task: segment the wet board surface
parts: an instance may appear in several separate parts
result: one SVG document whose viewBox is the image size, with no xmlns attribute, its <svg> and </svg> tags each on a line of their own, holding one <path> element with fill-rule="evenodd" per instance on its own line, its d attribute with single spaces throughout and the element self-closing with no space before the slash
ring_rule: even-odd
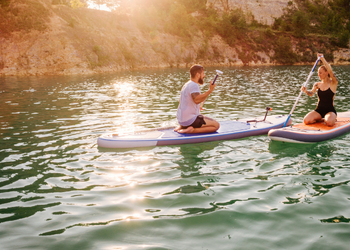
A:
<svg viewBox="0 0 350 250">
<path fill-rule="evenodd" d="M 310 143 L 319 142 L 332 139 L 344 134 L 350 132 L 350 112 L 338 112 L 337 120 L 334 126 L 328 126 L 323 122 L 318 122 L 313 124 L 307 125 L 303 123 L 296 124 L 289 127 L 277 129 L 273 129 L 269 131 L 268 135 L 271 140 L 282 141 L 286 142 L 299 143 Z"/>
<path fill-rule="evenodd" d="M 264 117 L 251 118 L 234 121 L 220 121 L 220 129 L 214 133 L 192 134 L 181 134 L 173 131 L 174 128 L 161 129 L 161 128 L 148 131 L 135 132 L 130 134 L 105 134 L 99 137 L 97 141 L 99 147 L 110 148 L 128 148 L 143 147 L 156 146 L 173 145 L 195 143 L 207 142 L 221 140 L 228 140 L 242 138 L 257 135 L 267 134 L 270 129 L 282 127 L 287 117 L 282 115 L 275 115 L 271 116 L 268 116 L 265 121 L 262 121 Z M 256 120 L 260 122 L 248 122 L 246 121 Z"/>
</svg>

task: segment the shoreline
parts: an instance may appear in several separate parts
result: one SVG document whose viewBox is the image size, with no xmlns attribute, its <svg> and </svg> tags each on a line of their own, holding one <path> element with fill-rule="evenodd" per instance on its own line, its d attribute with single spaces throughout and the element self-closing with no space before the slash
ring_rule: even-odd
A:
<svg viewBox="0 0 350 250">
<path fill-rule="evenodd" d="M 120 72 L 153 69 L 189 68 L 193 64 L 197 63 L 207 67 L 240 67 L 310 65 L 314 64 L 317 52 L 321 52 L 332 65 L 350 65 L 350 43 L 345 49 L 332 44 L 331 37 L 310 34 L 304 37 L 295 36 L 292 32 L 274 30 L 269 26 L 263 26 L 259 28 L 247 29 L 244 36 L 225 34 L 215 31 L 208 32 L 204 29 L 195 33 L 190 36 L 164 29 L 146 29 L 135 20 L 126 16 L 83 8 L 79 9 L 73 9 L 63 5 L 49 5 L 46 1 L 40 0 L 41 5 L 35 8 L 29 3 L 23 6 L 23 13 L 39 16 L 31 21 L 40 20 L 44 27 L 35 26 L 33 22 L 25 29 L 15 29 L 0 38 L 0 77 L 7 76 L 49 76 L 110 74 Z M 17 13 L 14 5 L 9 13 L 8 20 L 13 13 Z M 234 25 L 229 27 L 234 32 Z"/>
<path fill-rule="evenodd" d="M 212 63 L 208 64 L 199 62 L 188 63 L 188 64 L 173 66 L 163 66 L 131 67 L 100 67 L 96 69 L 82 68 L 76 68 L 66 69 L 58 71 L 47 71 L 31 69 L 29 70 L 19 70 L 7 72 L 0 72 L 0 77 L 13 76 L 67 76 L 88 75 L 107 74 L 111 74 L 121 72 L 133 71 L 142 70 L 180 69 L 187 69 L 192 65 L 196 63 L 200 64 L 205 67 L 258 67 L 281 66 L 304 66 L 313 65 L 315 62 L 301 63 L 289 64 L 267 63 L 256 63 L 248 64 L 244 65 L 243 63 Z M 350 61 L 343 63 L 331 63 L 332 66 L 345 66 L 350 65 Z"/>
</svg>

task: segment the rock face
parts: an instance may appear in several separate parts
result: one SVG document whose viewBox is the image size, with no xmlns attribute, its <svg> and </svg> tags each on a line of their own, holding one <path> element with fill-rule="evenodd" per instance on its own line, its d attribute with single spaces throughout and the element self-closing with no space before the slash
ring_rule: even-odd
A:
<svg viewBox="0 0 350 250">
<path fill-rule="evenodd" d="M 334 58 L 334 63 L 337 64 L 342 65 L 346 64 L 346 65 L 350 64 L 350 49 L 341 49 L 337 51 L 336 50 L 333 54 Z"/>
<path fill-rule="evenodd" d="M 160 33 L 156 31 L 147 32 L 141 31 L 138 25 L 126 18 L 122 19 L 110 12 L 80 8 L 77 12 L 63 5 L 47 6 L 50 12 L 50 22 L 46 31 L 12 32 L 10 36 L 2 37 L 0 32 L 0 75 L 64 75 L 100 73 L 134 69 L 180 67 L 188 67 L 192 64 L 197 63 L 208 66 L 273 65 L 274 50 L 269 48 L 269 52 L 259 51 L 249 51 L 240 44 L 230 46 L 218 35 L 209 38 L 202 34 L 187 40 L 183 37 L 174 36 L 168 33 Z M 268 18 L 270 14 L 277 15 L 282 12 L 282 8 L 289 1 L 261 0 L 249 0 L 245 1 L 229 0 L 230 7 L 236 5 L 244 9 L 250 9 L 259 19 Z M 350 64 L 350 50 L 341 50 L 334 53 L 335 63 L 342 64 Z M 255 54 L 255 60 L 244 58 L 250 52 Z M 220 9 L 219 0 L 210 0 Z"/>
<path fill-rule="evenodd" d="M 87 63 L 79 56 L 79 52 L 67 38 L 61 28 L 62 20 L 59 20 L 57 16 L 53 16 L 51 19 L 51 23 L 50 30 L 45 32 L 33 31 L 26 33 L 13 33 L 10 39 L 1 39 L 1 50 L 0 61 L 2 61 L 2 67 L 0 67 L 0 74 L 5 75 L 34 75 L 57 74 L 84 73 L 91 71 L 88 67 Z"/>
<path fill-rule="evenodd" d="M 257 21 L 265 24 L 270 25 L 274 22 L 274 18 L 279 17 L 283 14 L 283 9 L 287 7 L 289 0 L 244 0 L 246 1 L 238 0 L 208 0 L 208 4 L 213 4 L 214 7 L 223 11 L 227 8 L 231 9 L 236 8 L 240 8 L 246 12 L 251 11 Z"/>
<path fill-rule="evenodd" d="M 53 6 L 49 28 L 43 32 L 33 31 L 27 33 L 23 32 L 13 32 L 10 37 L 0 39 L 0 75 L 62 75 L 99 73 L 133 69 L 177 67 L 187 67 L 194 63 L 200 63 L 207 66 L 214 65 L 244 65 L 238 57 L 237 48 L 230 47 L 219 35 L 204 40 L 204 35 L 193 38 L 190 42 L 176 36 L 166 33 L 152 33 L 142 32 L 136 24 L 127 20 L 119 20 L 113 13 L 102 11 L 86 9 L 80 11 L 81 15 L 69 16 L 76 13 L 66 6 Z M 82 21 L 85 16 L 95 16 L 91 22 Z M 67 11 L 67 19 L 62 18 Z M 75 24 L 71 25 L 73 19 Z"/>
</svg>

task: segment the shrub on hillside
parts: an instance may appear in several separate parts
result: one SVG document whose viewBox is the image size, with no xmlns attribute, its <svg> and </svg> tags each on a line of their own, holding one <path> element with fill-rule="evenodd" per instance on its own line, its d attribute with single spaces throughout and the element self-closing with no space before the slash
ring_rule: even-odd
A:
<svg viewBox="0 0 350 250">
<path fill-rule="evenodd" d="M 298 60 L 297 56 L 293 51 L 292 49 L 291 38 L 287 36 L 280 36 L 277 41 L 274 48 L 275 50 L 275 54 L 273 58 L 275 60 L 279 63 L 286 64 L 292 64 L 297 62 Z"/>
<path fill-rule="evenodd" d="M 0 0 L 0 7 L 6 7 L 10 4 L 10 0 Z"/>
<path fill-rule="evenodd" d="M 292 25 L 294 33 L 297 37 L 304 37 L 307 32 L 308 32 L 309 28 L 309 21 L 308 16 L 307 14 L 302 12 L 303 11 L 297 11 L 293 14 L 292 19 Z"/>
<path fill-rule="evenodd" d="M 41 31 L 45 30 L 48 26 L 47 24 L 49 20 L 49 11 L 40 1 L 30 0 L 19 0 L 13 1 L 13 0 L 9 2 L 7 7 L 0 8 L 0 28 L 2 35 L 6 36 L 15 31 L 25 31 L 36 30 Z"/>
<path fill-rule="evenodd" d="M 165 25 L 165 31 L 172 34 L 184 37 L 186 36 L 190 36 L 190 33 L 194 32 L 193 31 L 193 21 L 194 21 L 192 16 L 187 14 L 187 12 L 185 6 L 181 4 L 174 3 L 171 7 L 169 12 L 168 14 L 167 21 Z"/>
<path fill-rule="evenodd" d="M 337 38 L 338 38 L 337 44 L 340 48 L 341 47 L 347 48 L 349 45 L 350 38 L 350 34 L 349 30 L 344 30 L 344 31 L 339 34 L 338 34 Z"/>
<path fill-rule="evenodd" d="M 327 1 L 313 0 L 294 0 L 294 4 L 290 4 L 285 10 L 283 15 L 275 20 L 274 24 L 272 25 L 273 29 L 283 31 L 292 31 L 296 37 L 302 37 L 309 32 L 322 35 L 332 35 L 333 44 L 342 47 L 348 47 L 348 32 L 350 32 L 350 24 L 349 20 L 350 4 L 349 0 L 331 0 Z"/>
</svg>

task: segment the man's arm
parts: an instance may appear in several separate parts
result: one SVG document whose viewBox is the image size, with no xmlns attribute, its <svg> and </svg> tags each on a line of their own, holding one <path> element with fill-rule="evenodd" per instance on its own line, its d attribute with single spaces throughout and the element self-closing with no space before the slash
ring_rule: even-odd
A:
<svg viewBox="0 0 350 250">
<path fill-rule="evenodd" d="M 214 89 L 216 85 L 215 84 L 211 84 L 211 81 L 210 83 L 209 90 L 202 94 L 201 94 L 197 92 L 191 94 L 193 101 L 197 104 L 198 104 L 205 101 L 206 99 Z"/>
<path fill-rule="evenodd" d="M 208 91 L 202 94 L 198 93 L 193 93 L 191 94 L 193 101 L 197 104 L 201 103 L 205 101 L 212 91 L 208 90 Z"/>
</svg>

